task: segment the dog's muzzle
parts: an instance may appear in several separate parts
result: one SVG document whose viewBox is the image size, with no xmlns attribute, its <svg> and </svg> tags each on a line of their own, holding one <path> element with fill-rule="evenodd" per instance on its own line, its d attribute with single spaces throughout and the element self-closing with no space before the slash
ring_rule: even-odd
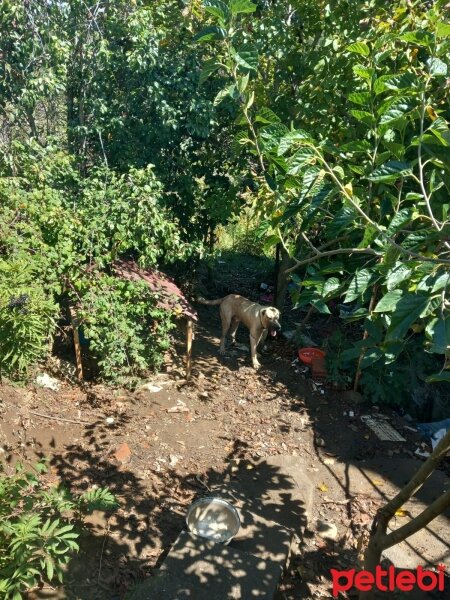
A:
<svg viewBox="0 0 450 600">
<path fill-rule="evenodd" d="M 269 335 L 273 337 L 277 337 L 276 336 L 279 331 L 281 331 L 281 325 L 277 322 L 273 323 L 271 323 L 269 327 Z"/>
</svg>

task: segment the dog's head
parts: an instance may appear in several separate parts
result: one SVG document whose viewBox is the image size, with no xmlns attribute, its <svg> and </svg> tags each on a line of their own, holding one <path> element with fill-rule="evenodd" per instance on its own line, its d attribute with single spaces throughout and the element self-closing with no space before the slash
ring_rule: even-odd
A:
<svg viewBox="0 0 450 600">
<path fill-rule="evenodd" d="M 261 321 L 264 327 L 268 329 L 269 335 L 275 337 L 280 330 L 281 330 L 281 326 L 279 322 L 280 316 L 280 311 L 274 307 L 268 307 L 261 310 Z"/>
</svg>

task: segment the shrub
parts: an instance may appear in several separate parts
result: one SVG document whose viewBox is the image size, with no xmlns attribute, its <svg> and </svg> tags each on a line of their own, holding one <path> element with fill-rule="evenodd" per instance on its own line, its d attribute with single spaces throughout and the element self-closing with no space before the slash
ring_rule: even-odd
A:
<svg viewBox="0 0 450 600">
<path fill-rule="evenodd" d="M 96 509 L 108 511 L 113 510 L 118 506 L 113 495 L 107 489 L 97 489 L 75 496 L 62 487 L 46 488 L 38 473 L 46 471 L 45 462 L 37 463 L 35 473 L 26 472 L 20 464 L 13 475 L 0 474 L 0 595 L 6 600 L 21 600 L 25 591 L 37 586 L 44 581 L 50 582 L 56 579 L 62 583 L 64 571 L 70 561 L 72 555 L 79 550 L 77 541 L 82 523 L 82 516 Z"/>
<path fill-rule="evenodd" d="M 197 249 L 181 243 L 178 225 L 166 205 L 161 186 L 150 164 L 141 169 L 132 168 L 120 175 L 105 167 L 92 168 L 88 178 L 79 178 L 74 162 L 66 153 L 49 146 L 45 149 L 31 143 L 26 146 L 17 145 L 16 177 L 0 177 L 0 335 L 1 368 L 8 374 L 23 376 L 31 365 L 45 357 L 50 348 L 49 342 L 62 306 L 69 300 L 78 304 L 86 316 L 86 332 L 99 363 L 102 377 L 116 381 L 129 380 L 151 367 L 159 367 L 170 340 L 167 334 L 171 326 L 171 313 L 157 308 L 156 297 L 149 291 L 109 277 L 114 260 L 122 256 L 133 256 L 141 266 L 153 266 L 162 261 L 167 262 L 185 258 Z"/>
<path fill-rule="evenodd" d="M 100 367 L 102 376 L 117 383 L 130 384 L 150 368 L 157 368 L 161 365 L 165 351 L 170 347 L 169 331 L 174 327 L 171 312 L 157 307 L 157 297 L 150 291 L 145 283 L 126 281 L 99 273 L 84 281 L 85 287 L 81 292 L 83 328 L 85 336 L 90 340 L 90 348 Z"/>
<path fill-rule="evenodd" d="M 10 373 L 15 372 L 22 374 L 34 363 L 44 357 L 55 326 L 55 319 L 58 313 L 58 309 L 51 295 L 45 289 L 40 280 L 37 272 L 38 262 L 30 260 L 23 254 L 6 260 L 0 257 L 0 370 Z"/>
</svg>

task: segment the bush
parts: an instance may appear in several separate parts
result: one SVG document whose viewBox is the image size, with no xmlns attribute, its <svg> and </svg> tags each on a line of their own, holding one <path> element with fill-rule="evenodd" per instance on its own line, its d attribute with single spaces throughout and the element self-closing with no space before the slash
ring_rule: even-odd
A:
<svg viewBox="0 0 450 600">
<path fill-rule="evenodd" d="M 170 311 L 158 308 L 156 296 L 150 291 L 145 283 L 126 281 L 99 273 L 86 281 L 87 287 L 82 292 L 82 307 L 83 330 L 85 335 L 90 341 L 90 348 L 100 367 L 102 376 L 117 383 L 130 384 L 150 368 L 157 368 L 161 365 L 165 351 L 170 347 L 169 331 L 174 327 Z"/>
<path fill-rule="evenodd" d="M 29 261 L 26 256 L 22 255 L 5 260 L 0 257 L 0 370 L 8 373 L 17 372 L 21 374 L 25 373 L 29 366 L 45 356 L 55 325 L 55 320 L 58 314 L 58 309 L 51 295 L 47 293 L 36 271 L 38 261 Z"/>
<path fill-rule="evenodd" d="M 136 377 L 138 373 L 161 364 L 162 355 L 169 346 L 168 332 L 172 326 L 170 313 L 156 308 L 156 298 L 150 291 L 110 277 L 112 263 L 121 256 L 133 257 L 144 267 L 186 258 L 191 250 L 180 241 L 179 226 L 166 205 L 161 186 L 150 165 L 140 169 L 131 168 L 127 173 L 119 174 L 105 167 L 92 168 L 88 178 L 80 179 L 73 160 L 65 153 L 50 146 L 44 149 L 30 142 L 27 146 L 17 145 L 16 177 L 0 177 L 0 334 L 1 367 L 7 374 L 23 376 L 36 361 L 45 358 L 50 348 L 49 342 L 63 305 L 76 304 L 86 316 L 86 329 L 94 354 L 98 358 L 102 377 L 116 381 Z"/>
<path fill-rule="evenodd" d="M 112 511 L 118 506 L 115 497 L 106 489 L 95 489 L 78 496 L 74 496 L 62 487 L 46 488 L 38 474 L 46 470 L 45 463 L 36 464 L 36 473 L 26 472 L 19 464 L 14 475 L 0 474 L 0 595 L 6 600 L 21 600 L 24 592 L 39 585 L 44 581 L 51 582 L 55 579 L 62 583 L 64 571 L 70 561 L 71 557 L 79 548 L 77 541 L 82 524 L 82 516 L 90 513 L 94 510 Z"/>
</svg>

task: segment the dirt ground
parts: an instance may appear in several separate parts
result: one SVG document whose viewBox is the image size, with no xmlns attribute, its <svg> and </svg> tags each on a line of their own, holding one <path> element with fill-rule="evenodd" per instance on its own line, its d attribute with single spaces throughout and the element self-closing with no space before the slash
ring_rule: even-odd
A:
<svg viewBox="0 0 450 600">
<path fill-rule="evenodd" d="M 148 380 L 159 392 L 141 387 L 132 392 L 92 384 L 82 388 L 63 381 L 58 392 L 32 386 L 23 388 L 4 383 L 0 388 L 0 447 L 8 469 L 19 459 L 30 464 L 41 456 L 49 457 L 51 468 L 46 477 L 49 484 L 63 483 L 75 490 L 84 490 L 94 485 L 109 487 L 121 503 L 115 515 L 95 514 L 89 521 L 89 533 L 83 537 L 79 555 L 72 561 L 62 588 L 45 588 L 29 596 L 30 600 L 45 599 L 96 600 L 122 600 L 138 581 L 154 572 L 183 527 L 186 511 L 192 500 L 218 481 L 231 460 L 238 458 L 255 459 L 279 454 L 301 456 L 315 488 L 314 514 L 310 515 L 307 533 L 284 579 L 280 597 L 286 600 L 301 598 L 331 598 L 329 569 L 353 566 L 376 509 L 402 486 L 420 462 L 414 452 L 422 442 L 409 423 L 393 412 L 383 411 L 388 422 L 407 439 L 403 442 L 383 442 L 360 420 L 361 415 L 377 414 L 377 409 L 355 402 L 355 398 L 316 384 L 294 364 L 295 350 L 282 337 L 271 342 L 267 353 L 261 357 L 262 367 L 257 373 L 250 368 L 246 349 L 231 350 L 223 360 L 217 356 L 219 320 L 217 307 L 199 307 L 199 319 L 194 346 L 194 367 L 192 381 L 185 383 L 181 353 L 168 371 Z M 414 564 L 448 562 L 450 554 L 448 518 L 442 517 L 428 533 L 432 540 L 421 537 L 403 548 L 404 559 Z M 406 514 L 397 519 L 399 527 L 449 483 L 448 476 L 442 471 L 435 474 L 428 486 L 407 508 Z M 317 519 L 335 524 L 338 533 L 334 541 L 322 539 L 317 532 Z M 247 333 L 243 330 L 238 333 L 238 344 L 248 345 Z"/>
</svg>

